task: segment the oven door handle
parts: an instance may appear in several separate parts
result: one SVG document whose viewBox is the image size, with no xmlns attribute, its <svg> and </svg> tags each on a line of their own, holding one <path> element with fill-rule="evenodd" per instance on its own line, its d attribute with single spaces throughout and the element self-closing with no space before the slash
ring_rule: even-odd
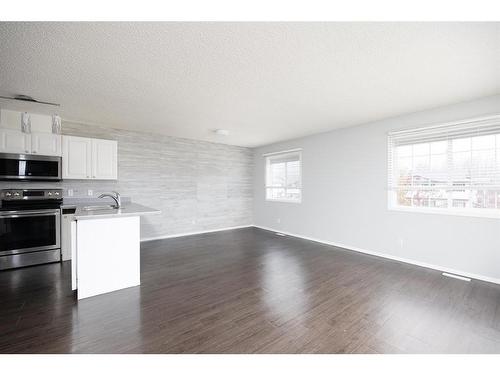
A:
<svg viewBox="0 0 500 375">
<path fill-rule="evenodd" d="M 57 210 L 51 210 L 49 211 L 15 211 L 1 212 L 0 210 L 0 219 L 3 218 L 14 218 L 25 217 L 46 216 L 59 216 L 61 211 Z"/>
</svg>

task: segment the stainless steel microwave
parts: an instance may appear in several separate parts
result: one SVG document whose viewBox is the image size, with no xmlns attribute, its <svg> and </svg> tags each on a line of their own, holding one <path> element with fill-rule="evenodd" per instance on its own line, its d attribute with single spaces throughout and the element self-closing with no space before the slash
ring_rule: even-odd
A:
<svg viewBox="0 0 500 375">
<path fill-rule="evenodd" d="M 55 156 L 47 156 L 22 154 L 0 153 L 0 180 L 43 181 L 60 181 L 62 177 L 61 157 Z"/>
</svg>

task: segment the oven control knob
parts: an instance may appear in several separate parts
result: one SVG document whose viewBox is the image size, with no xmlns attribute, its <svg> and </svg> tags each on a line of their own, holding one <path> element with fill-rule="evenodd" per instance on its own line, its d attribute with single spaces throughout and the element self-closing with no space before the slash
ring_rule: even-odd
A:
<svg viewBox="0 0 500 375">
<path fill-rule="evenodd" d="M 7 197 L 9 197 L 13 194 L 10 192 L 6 192 L 5 195 Z"/>
<path fill-rule="evenodd" d="M 57 196 L 59 196 L 60 193 L 56 191 L 56 192 L 53 193 Z"/>
<path fill-rule="evenodd" d="M 20 196 L 20 193 L 19 192 L 15 192 L 14 195 L 14 196 L 18 197 L 16 196 Z"/>
<path fill-rule="evenodd" d="M 48 192 L 48 196 L 52 196 L 52 192 Z"/>
</svg>

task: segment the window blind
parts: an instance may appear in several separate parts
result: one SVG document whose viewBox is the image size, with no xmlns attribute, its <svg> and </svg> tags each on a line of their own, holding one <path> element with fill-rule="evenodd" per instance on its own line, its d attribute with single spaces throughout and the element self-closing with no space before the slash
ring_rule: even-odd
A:
<svg viewBox="0 0 500 375">
<path fill-rule="evenodd" d="M 443 140 L 480 136 L 500 133 L 500 115 L 495 115 L 476 119 L 425 127 L 403 130 L 389 132 L 389 139 L 396 145 L 400 145 L 417 143 L 432 142 Z"/>
<path fill-rule="evenodd" d="M 388 164 L 389 190 L 395 192 L 392 197 L 394 205 L 451 208 L 500 208 L 500 114 L 481 118 L 433 126 L 388 132 Z"/>
</svg>

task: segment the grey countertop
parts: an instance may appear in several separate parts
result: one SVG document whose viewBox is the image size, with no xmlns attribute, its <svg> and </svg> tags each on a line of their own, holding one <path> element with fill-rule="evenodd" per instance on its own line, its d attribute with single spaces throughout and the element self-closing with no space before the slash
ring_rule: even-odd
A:
<svg viewBox="0 0 500 375">
<path fill-rule="evenodd" d="M 64 197 L 63 201 L 62 208 L 66 208 L 82 206 L 99 205 L 114 204 L 115 202 L 111 198 L 107 197 L 101 199 L 94 197 Z M 131 198 L 122 196 L 121 199 L 122 204 L 127 204 L 131 203 Z"/>
<path fill-rule="evenodd" d="M 92 211 L 84 210 L 84 206 L 76 206 L 76 210 L 74 216 L 74 220 L 86 220 L 97 219 L 110 218 L 123 217 L 138 216 L 154 214 L 160 214 L 161 212 L 159 210 L 145 206 L 135 203 L 125 203 L 118 209 L 114 209 L 112 208 L 108 209 L 90 210 Z"/>
</svg>

